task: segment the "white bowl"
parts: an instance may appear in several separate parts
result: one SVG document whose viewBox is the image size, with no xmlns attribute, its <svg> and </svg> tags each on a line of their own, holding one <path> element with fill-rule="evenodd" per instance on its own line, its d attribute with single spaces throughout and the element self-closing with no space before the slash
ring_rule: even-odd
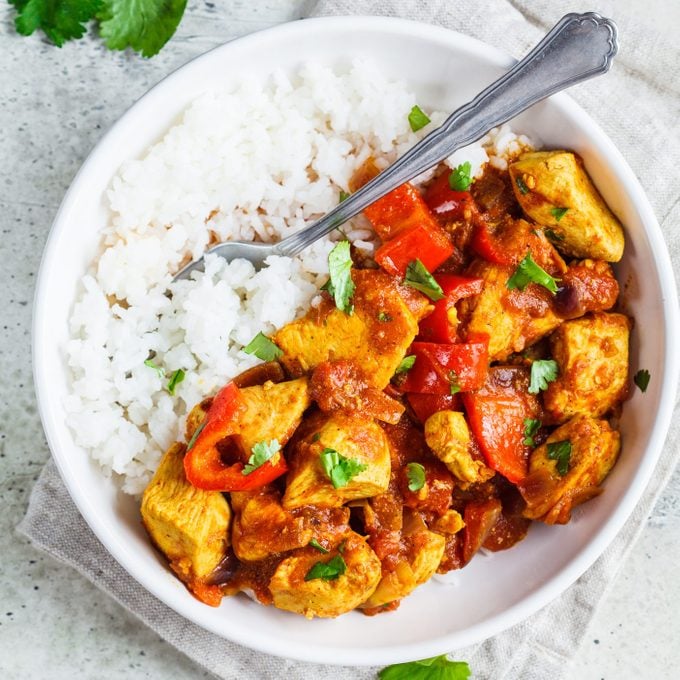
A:
<svg viewBox="0 0 680 680">
<path fill-rule="evenodd" d="M 580 508 L 568 526 L 550 528 L 536 523 L 525 541 L 507 552 L 477 557 L 459 574 L 454 586 L 431 581 L 406 598 L 396 612 L 372 617 L 353 612 L 334 620 L 310 620 L 255 603 L 243 596 L 226 598 L 217 610 L 200 603 L 178 581 L 151 545 L 141 525 L 136 501 L 120 493 L 76 443 L 65 422 L 64 397 L 70 392 L 62 349 L 69 333 L 67 324 L 80 278 L 97 252 L 98 232 L 108 218 L 102 195 L 122 161 L 138 156 L 174 123 L 181 112 L 200 92 L 227 84 L 245 72 L 262 80 L 274 65 L 295 72 L 304 62 L 347 63 L 348 55 L 370 59 L 390 76 L 404 78 L 416 92 L 420 105 L 449 111 L 466 101 L 511 65 L 510 57 L 476 40 L 436 27 L 396 19 L 343 17 L 290 23 L 231 42 L 192 61 L 151 90 L 116 123 L 90 155 L 70 187 L 50 233 L 39 276 L 35 302 L 33 340 L 35 382 L 42 421 L 53 456 L 79 510 L 110 553 L 144 587 L 183 616 L 210 631 L 256 650 L 312 662 L 360 665 L 392 663 L 431 656 L 488 638 L 525 618 L 561 594 L 603 552 L 632 511 L 652 473 L 669 427 L 679 369 L 678 355 L 668 345 L 679 329 L 675 283 L 667 251 L 653 212 L 631 169 L 599 127 L 566 96 L 556 96 L 518 117 L 513 126 L 538 138 L 548 147 L 564 147 L 578 152 L 602 194 L 627 227 L 626 256 L 616 268 L 620 282 L 625 282 L 624 307 L 636 320 L 632 338 L 631 372 L 646 367 L 653 377 L 645 394 L 636 389 L 624 407 L 622 421 L 623 455 L 605 484 L 605 493 Z"/>
</svg>

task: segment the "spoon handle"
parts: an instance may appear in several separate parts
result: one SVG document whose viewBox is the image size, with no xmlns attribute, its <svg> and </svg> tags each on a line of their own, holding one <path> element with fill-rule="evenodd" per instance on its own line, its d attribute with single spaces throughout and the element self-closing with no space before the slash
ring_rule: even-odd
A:
<svg viewBox="0 0 680 680">
<path fill-rule="evenodd" d="M 312 225 L 280 242 L 274 248 L 277 254 L 290 256 L 298 253 L 311 243 L 336 228 L 384 195 L 445 159 L 458 149 L 479 140 L 491 129 L 507 121 L 532 105 L 561 90 L 600 74 L 607 72 L 618 49 L 616 24 L 610 20 L 592 12 L 581 14 L 572 13 L 565 15 L 533 49 L 507 72 L 477 95 L 472 101 L 462 106 L 449 116 L 441 126 L 425 137 L 398 160 Z"/>
</svg>

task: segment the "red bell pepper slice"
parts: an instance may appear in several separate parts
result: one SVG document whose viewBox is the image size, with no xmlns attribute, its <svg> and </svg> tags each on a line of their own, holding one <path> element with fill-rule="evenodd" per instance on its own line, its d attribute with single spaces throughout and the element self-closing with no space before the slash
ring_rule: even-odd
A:
<svg viewBox="0 0 680 680">
<path fill-rule="evenodd" d="M 488 337 L 484 336 L 470 342 L 454 344 L 442 344 L 423 342 L 414 342 L 408 352 L 417 358 L 400 386 L 404 391 L 431 394 L 452 394 L 456 388 L 462 392 L 478 389 L 484 385 L 488 368 Z"/>
<path fill-rule="evenodd" d="M 461 395 L 471 430 L 486 460 L 487 465 L 504 476 L 513 483 L 518 483 L 526 477 L 528 470 L 528 459 L 532 449 L 524 443 L 525 419 L 541 419 L 542 411 L 538 397 L 528 392 L 530 371 L 524 367 L 506 367 L 501 366 L 489 368 L 486 384 L 475 393 Z"/>
<path fill-rule="evenodd" d="M 502 509 L 501 502 L 493 498 L 485 501 L 467 503 L 464 510 L 463 517 L 465 523 L 462 556 L 463 565 L 467 564 L 481 547 L 500 517 Z"/>
<path fill-rule="evenodd" d="M 476 295 L 482 292 L 484 281 L 480 278 L 471 278 L 450 274 L 439 274 L 434 277 L 441 287 L 445 298 L 434 303 L 434 309 L 428 316 L 421 320 L 419 327 L 419 340 L 440 343 L 453 343 L 457 341 L 457 322 L 452 323 L 452 316 L 455 320 L 455 314 L 450 313 L 460 299 Z"/>
<path fill-rule="evenodd" d="M 385 271 L 394 276 L 404 276 L 409 263 L 416 259 L 420 260 L 428 271 L 432 272 L 453 254 L 454 248 L 446 232 L 434 222 L 428 225 L 419 224 L 400 231 L 397 236 L 388 241 L 378 248 L 375 254 L 375 260 Z"/>
<path fill-rule="evenodd" d="M 225 491 L 237 491 L 253 489 L 264 485 L 275 479 L 287 471 L 286 462 L 281 452 L 277 452 L 274 457 L 247 475 L 243 475 L 244 463 L 238 462 L 228 465 L 223 462 L 217 444 L 230 436 L 238 433 L 240 426 L 240 419 L 245 409 L 238 387 L 231 381 L 217 393 L 194 440 L 190 444 L 184 459 L 184 467 L 188 481 L 195 487 L 206 490 Z"/>
<path fill-rule="evenodd" d="M 460 410 L 462 405 L 459 394 L 432 394 L 410 393 L 406 395 L 408 402 L 419 421 L 424 424 L 427 419 L 433 414 L 443 410 Z"/>
<path fill-rule="evenodd" d="M 479 256 L 491 263 L 503 265 L 511 265 L 516 264 L 516 256 L 493 230 L 486 220 L 481 218 L 475 220 L 474 228 L 470 246 Z"/>
<path fill-rule="evenodd" d="M 446 172 L 441 175 L 429 186 L 424 195 L 425 202 L 432 213 L 440 223 L 447 223 L 471 219 L 478 211 L 477 207 L 472 196 L 469 191 L 456 191 L 451 188 L 449 182 L 450 173 Z"/>
</svg>

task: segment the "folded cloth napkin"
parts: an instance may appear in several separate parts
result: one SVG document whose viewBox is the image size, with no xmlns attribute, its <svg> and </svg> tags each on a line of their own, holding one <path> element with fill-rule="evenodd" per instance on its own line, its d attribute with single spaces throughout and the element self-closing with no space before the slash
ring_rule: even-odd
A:
<svg viewBox="0 0 680 680">
<path fill-rule="evenodd" d="M 634 18 L 621 15 L 612 0 L 599 2 L 599 12 L 618 20 L 622 48 L 608 77 L 576 87 L 571 94 L 603 127 L 638 174 L 658 215 L 672 255 L 677 278 L 680 265 L 680 247 L 678 223 L 680 188 L 675 178 L 680 162 L 680 138 L 678 120 L 680 77 L 680 50 Z M 90 531 L 69 496 L 52 461 L 46 465 L 34 489 L 26 516 L 18 529 L 49 554 L 69 564 L 118 601 L 170 643 L 218 677 L 242 680 L 285 677 L 289 680 L 315 678 L 375 678 L 375 669 L 355 669 L 305 664 L 256 653 L 222 639 L 190 623 L 150 595 L 114 561 Z M 524 622 L 477 646 L 450 651 L 454 658 L 469 660 L 476 679 L 539 680 L 561 678 L 577 649 L 593 612 L 643 527 L 645 520 L 672 472 L 678 448 L 680 420 L 677 408 L 673 425 L 654 476 L 631 518 L 600 559 L 561 597 Z M 403 17 L 438 24 L 478 38 L 521 57 L 558 18 L 569 11 L 590 11 L 590 5 L 562 0 L 442 0 L 424 3 L 418 0 L 323 0 L 314 5 L 312 15 L 377 14 Z M 559 621 L 559 635 L 554 634 Z"/>
</svg>

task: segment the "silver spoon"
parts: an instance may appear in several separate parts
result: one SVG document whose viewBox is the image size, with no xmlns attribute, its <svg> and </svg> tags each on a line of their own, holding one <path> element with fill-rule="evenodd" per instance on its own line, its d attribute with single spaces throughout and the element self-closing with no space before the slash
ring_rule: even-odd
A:
<svg viewBox="0 0 680 680">
<path fill-rule="evenodd" d="M 616 24 L 610 20 L 591 12 L 582 14 L 571 13 L 564 16 L 531 52 L 506 73 L 482 91 L 470 102 L 462 106 L 449 116 L 441 126 L 426 136 L 399 159 L 313 224 L 275 244 L 232 241 L 219 244 L 207 250 L 205 254 L 216 254 L 230 261 L 239 258 L 249 260 L 259 269 L 269 255 L 294 256 L 318 239 L 335 229 L 392 190 L 438 164 L 458 149 L 479 140 L 491 129 L 502 124 L 548 96 L 592 77 L 607 72 L 618 49 Z M 203 269 L 203 256 L 186 266 L 175 275 L 174 280 L 186 278 L 196 269 Z"/>
</svg>

